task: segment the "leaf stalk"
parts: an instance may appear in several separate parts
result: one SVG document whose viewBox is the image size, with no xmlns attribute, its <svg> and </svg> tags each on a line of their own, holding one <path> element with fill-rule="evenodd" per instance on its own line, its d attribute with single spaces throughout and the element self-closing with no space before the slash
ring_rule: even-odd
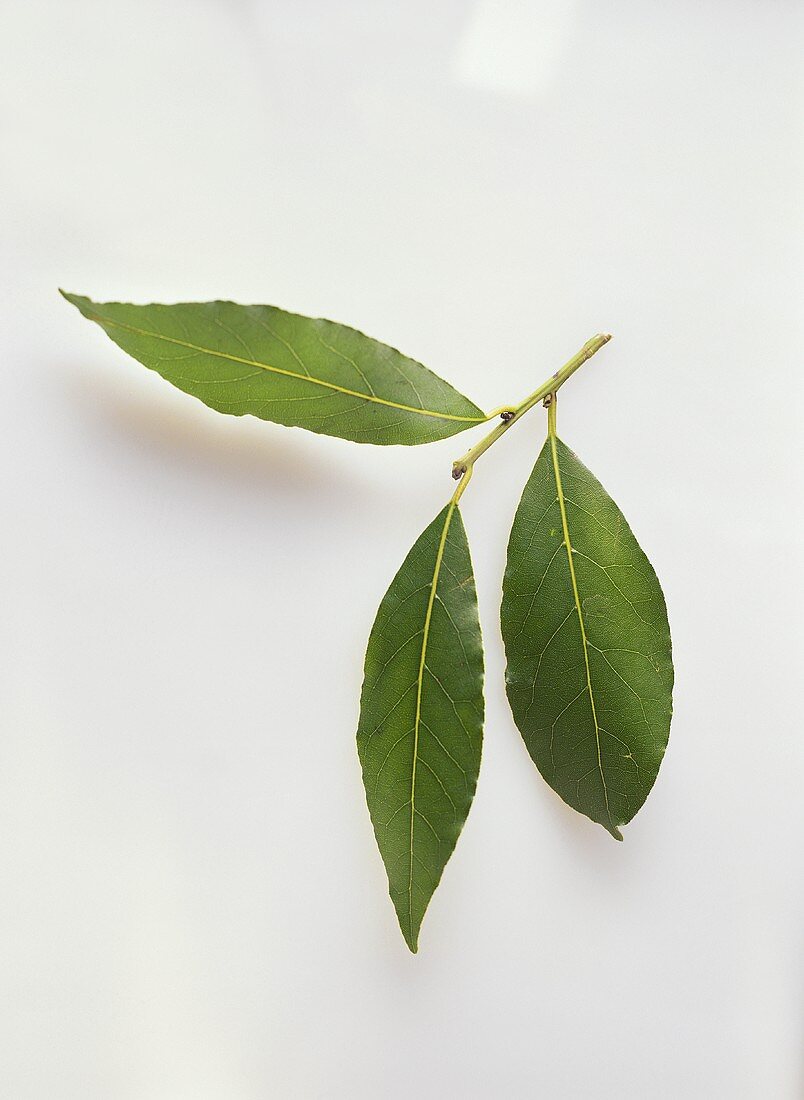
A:
<svg viewBox="0 0 804 1100">
<path fill-rule="evenodd" d="M 585 343 L 581 349 L 550 378 L 516 406 L 507 406 L 495 411 L 502 417 L 501 421 L 493 430 L 453 463 L 452 477 L 462 482 L 452 500 L 457 500 L 468 482 L 475 461 L 484 453 L 527 412 L 539 402 L 551 395 L 554 397 L 559 388 L 589 359 L 611 339 L 611 334 L 597 334 Z"/>
</svg>

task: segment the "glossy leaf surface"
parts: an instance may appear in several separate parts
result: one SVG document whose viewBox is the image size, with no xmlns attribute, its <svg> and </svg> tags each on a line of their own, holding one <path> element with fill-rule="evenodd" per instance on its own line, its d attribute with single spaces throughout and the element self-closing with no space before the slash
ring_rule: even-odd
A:
<svg viewBox="0 0 804 1100">
<path fill-rule="evenodd" d="M 570 805 L 622 840 L 619 827 L 632 819 L 645 800 L 655 780 L 668 741 L 673 675 L 670 634 L 664 600 L 657 576 L 618 508 L 592 474 L 555 435 L 549 435 L 521 498 L 511 532 L 503 590 L 501 622 L 507 658 L 506 687 L 514 718 L 533 760 L 549 784 Z"/>
<path fill-rule="evenodd" d="M 347 326 L 326 320 L 309 318 L 264 305 L 244 306 L 229 302 L 134 305 L 119 303 L 97 304 L 86 297 L 63 294 L 86 317 L 98 323 L 123 350 L 173 384 L 218 411 L 233 415 L 246 415 L 368 444 L 420 444 L 446 438 L 485 421 L 482 410 L 421 364 Z"/>
<path fill-rule="evenodd" d="M 476 594 L 468 545 L 459 509 L 451 502 L 418 538 L 383 598 L 368 643 L 357 740 L 369 810 L 389 881 L 390 893 L 406 943 L 415 953 L 423 915 L 460 834 L 474 795 L 481 757 L 483 710 L 483 658 Z"/>
</svg>

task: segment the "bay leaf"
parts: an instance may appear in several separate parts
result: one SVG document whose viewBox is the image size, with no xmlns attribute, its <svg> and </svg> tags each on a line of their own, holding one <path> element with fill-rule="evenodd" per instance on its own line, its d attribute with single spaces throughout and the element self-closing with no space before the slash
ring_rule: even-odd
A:
<svg viewBox="0 0 804 1100">
<path fill-rule="evenodd" d="M 513 715 L 530 754 L 546 781 L 567 803 L 621 839 L 620 826 L 630 821 L 642 806 L 656 778 L 668 740 L 672 706 L 673 669 L 666 606 L 656 574 L 614 501 L 568 447 L 551 432 L 536 462 L 517 509 L 509 541 L 500 622 L 507 657 L 506 688 Z"/>
<path fill-rule="evenodd" d="M 310 318 L 265 305 L 243 305 L 227 302 L 134 305 L 122 303 L 95 303 L 87 297 L 61 292 L 84 316 L 100 325 L 114 342 L 134 358 L 176 386 L 222 414 L 246 415 L 362 443 L 415 445 L 446 438 L 487 420 L 482 411 L 453 387 L 418 362 L 352 328 L 327 320 Z"/>
<path fill-rule="evenodd" d="M 475 586 L 468 544 L 458 505 L 451 502 L 422 533 L 408 554 L 380 604 L 367 649 L 357 742 L 369 810 L 401 930 L 411 951 L 416 952 L 421 921 L 470 810 L 480 766 L 483 716 L 483 655 Z"/>
</svg>

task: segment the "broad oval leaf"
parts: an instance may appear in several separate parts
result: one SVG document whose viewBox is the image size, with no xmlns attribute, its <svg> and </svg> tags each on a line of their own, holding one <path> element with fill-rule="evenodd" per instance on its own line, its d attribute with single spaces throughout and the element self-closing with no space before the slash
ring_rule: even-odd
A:
<svg viewBox="0 0 804 1100">
<path fill-rule="evenodd" d="M 632 819 L 644 802 L 656 777 L 667 744 L 671 717 L 673 674 L 670 635 L 664 598 L 656 575 L 618 508 L 592 474 L 554 434 L 549 435 L 524 490 L 511 531 L 503 589 L 501 623 L 507 658 L 506 687 L 513 715 L 530 754 L 546 781 L 569 805 L 604 826 L 616 839 L 622 839 L 619 827 Z"/>
<path fill-rule="evenodd" d="M 423 915 L 457 841 L 473 799 L 481 757 L 483 710 L 483 656 L 475 587 L 467 539 L 458 507 L 451 502 L 421 534 L 406 558 L 381 603 L 368 643 L 357 741 L 368 805 L 402 933 L 412 952 L 416 951 Z"/>
<path fill-rule="evenodd" d="M 448 437 L 487 420 L 478 407 L 421 364 L 345 325 L 290 313 L 271 306 L 238 304 L 227 302 L 133 305 L 121 303 L 95 303 L 86 297 L 61 292 L 86 317 L 98 323 L 123 350 L 173 384 L 218 411 L 233 415 L 251 414 L 262 419 L 364 443 L 419 445 Z"/>
</svg>

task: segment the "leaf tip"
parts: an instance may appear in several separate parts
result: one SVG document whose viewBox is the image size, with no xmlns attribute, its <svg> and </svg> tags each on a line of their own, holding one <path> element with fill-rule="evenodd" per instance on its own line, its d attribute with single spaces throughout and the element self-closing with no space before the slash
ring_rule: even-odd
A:
<svg viewBox="0 0 804 1100">
<path fill-rule="evenodd" d="M 607 826 L 607 830 L 614 839 L 618 841 L 622 842 L 624 838 L 619 828 L 613 825 Z"/>
<path fill-rule="evenodd" d="M 414 954 L 418 954 L 418 940 L 419 928 L 410 927 L 406 929 L 400 922 L 400 929 L 406 944 L 411 953 Z"/>
</svg>

